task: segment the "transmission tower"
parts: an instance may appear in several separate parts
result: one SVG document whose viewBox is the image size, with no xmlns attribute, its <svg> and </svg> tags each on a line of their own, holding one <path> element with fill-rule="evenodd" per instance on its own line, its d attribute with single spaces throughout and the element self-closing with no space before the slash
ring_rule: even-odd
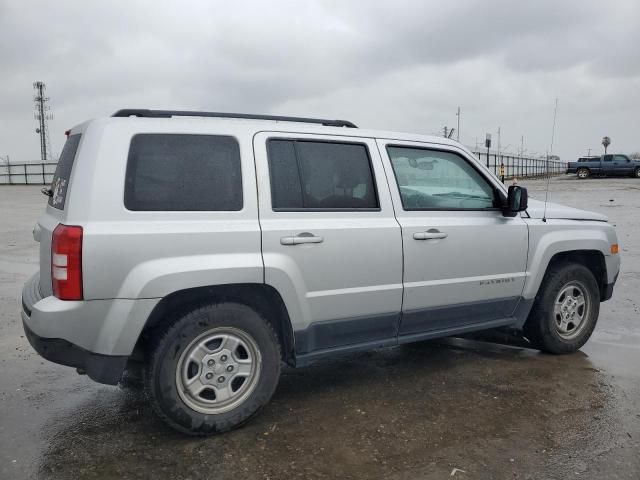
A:
<svg viewBox="0 0 640 480">
<path fill-rule="evenodd" d="M 48 124 L 48 120 L 52 119 L 53 117 L 48 104 L 49 98 L 45 96 L 46 87 L 45 82 L 37 81 L 33 83 L 33 87 L 36 92 L 34 99 L 35 108 L 34 117 L 38 122 L 38 126 L 35 132 L 39 134 L 40 141 L 41 157 L 41 162 L 47 162 L 51 157 L 51 148 Z"/>
</svg>

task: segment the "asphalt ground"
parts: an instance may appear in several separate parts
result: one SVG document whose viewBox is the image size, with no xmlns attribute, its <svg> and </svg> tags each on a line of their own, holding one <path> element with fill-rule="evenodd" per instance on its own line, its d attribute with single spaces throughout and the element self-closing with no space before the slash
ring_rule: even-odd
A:
<svg viewBox="0 0 640 480">
<path fill-rule="evenodd" d="M 286 369 L 272 401 L 259 416 L 239 430 L 215 437 L 194 439 L 173 432 L 153 415 L 141 391 L 99 385 L 67 368 L 44 361 L 34 352 L 23 335 L 17 299 L 22 285 L 38 267 L 37 246 L 30 233 L 46 201 L 37 187 L 0 186 L 0 479 L 46 478 L 57 479 L 107 478 L 120 479 L 154 478 L 181 479 L 383 478 L 396 479 L 544 479 L 549 478 L 640 479 L 640 179 L 591 179 L 582 181 L 566 176 L 550 180 L 550 201 L 604 213 L 618 228 L 623 266 L 612 300 L 602 304 L 599 322 L 592 338 L 579 353 L 555 357 L 517 346 L 463 339 L 449 339 L 339 357 L 300 369 Z M 523 180 L 533 197 L 543 199 L 545 184 L 542 180 Z"/>
</svg>

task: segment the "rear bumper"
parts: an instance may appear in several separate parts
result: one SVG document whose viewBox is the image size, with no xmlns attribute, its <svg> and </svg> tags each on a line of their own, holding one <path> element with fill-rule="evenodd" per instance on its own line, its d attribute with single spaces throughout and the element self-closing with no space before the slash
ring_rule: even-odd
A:
<svg viewBox="0 0 640 480">
<path fill-rule="evenodd" d="M 82 369 L 94 380 L 101 383 L 114 384 L 118 383 L 150 312 L 157 303 L 158 299 L 148 299 L 134 300 L 122 299 L 75 301 L 62 301 L 52 296 L 42 297 L 39 287 L 39 274 L 35 274 L 23 287 L 21 302 L 21 312 L 25 333 L 33 348 L 43 357 L 55 363 Z"/>
<path fill-rule="evenodd" d="M 84 371 L 93 380 L 100 383 L 115 385 L 120 381 L 128 360 L 128 356 L 110 356 L 93 353 L 83 349 L 65 340 L 56 338 L 45 338 L 39 336 L 29 329 L 24 318 L 25 314 L 23 312 L 23 325 L 26 336 L 29 342 L 39 355 L 48 360 L 55 363 L 80 369 Z"/>
</svg>

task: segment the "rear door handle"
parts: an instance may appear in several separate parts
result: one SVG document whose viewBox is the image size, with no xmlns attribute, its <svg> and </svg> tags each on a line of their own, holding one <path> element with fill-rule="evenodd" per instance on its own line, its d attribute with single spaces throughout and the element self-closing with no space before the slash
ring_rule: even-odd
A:
<svg viewBox="0 0 640 480">
<path fill-rule="evenodd" d="M 417 232 L 413 234 L 413 238 L 416 240 L 442 239 L 447 238 L 448 234 L 440 231 L 436 229 L 430 229 L 425 232 Z"/>
<path fill-rule="evenodd" d="M 304 232 L 294 236 L 282 237 L 279 242 L 283 245 L 293 245 L 313 243 L 322 243 L 324 238 L 320 236 L 316 236 L 309 232 Z"/>
</svg>

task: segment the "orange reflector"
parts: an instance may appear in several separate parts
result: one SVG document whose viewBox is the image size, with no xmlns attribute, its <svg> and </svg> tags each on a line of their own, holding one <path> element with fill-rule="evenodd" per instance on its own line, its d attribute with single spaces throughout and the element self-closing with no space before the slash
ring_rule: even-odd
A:
<svg viewBox="0 0 640 480">
<path fill-rule="evenodd" d="M 611 247 L 611 253 L 614 254 L 618 254 L 619 252 L 619 245 L 617 244 L 612 244 Z"/>
</svg>

